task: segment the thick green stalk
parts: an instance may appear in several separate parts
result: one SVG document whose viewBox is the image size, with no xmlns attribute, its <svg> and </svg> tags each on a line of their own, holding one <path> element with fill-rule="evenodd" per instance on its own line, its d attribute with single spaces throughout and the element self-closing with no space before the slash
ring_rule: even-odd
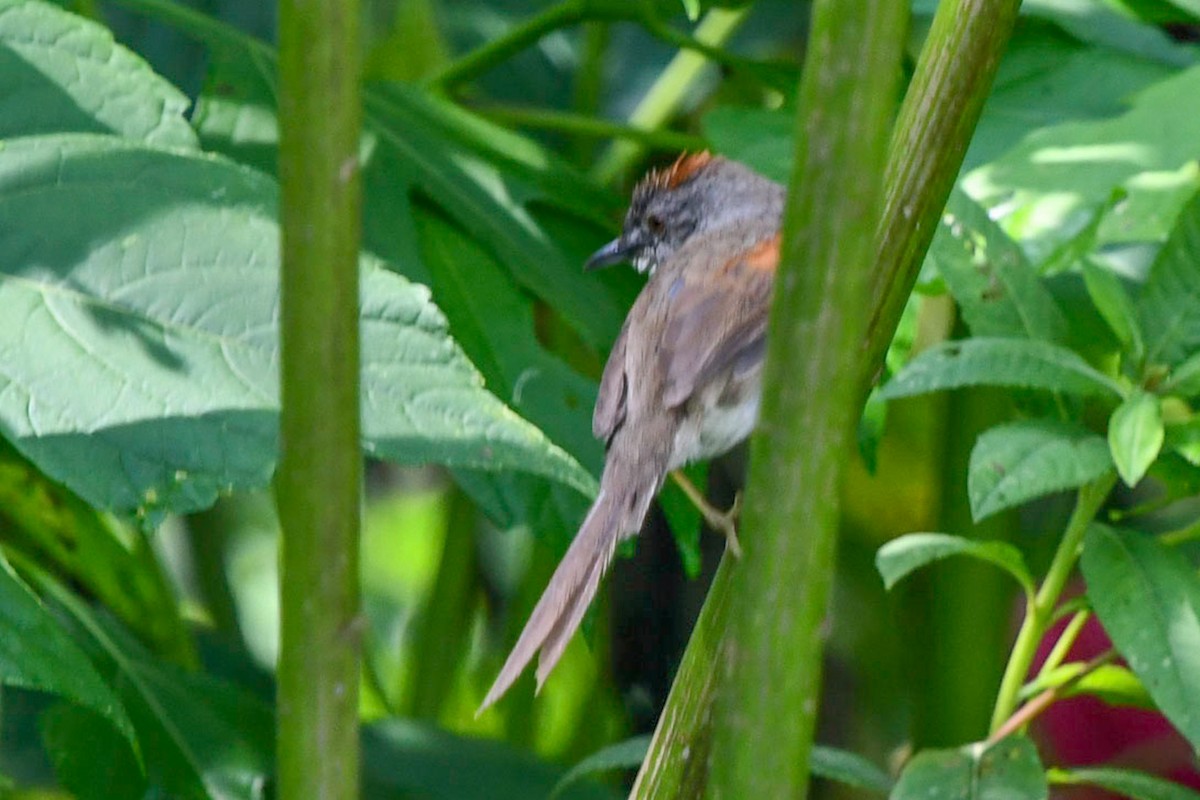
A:
<svg viewBox="0 0 1200 800">
<path fill-rule="evenodd" d="M 703 75 L 703 70 L 709 62 L 704 55 L 693 50 L 681 50 L 661 73 L 627 120 L 630 127 L 648 129 L 660 127 L 676 113 L 688 94 Z M 694 40 L 706 46 L 720 47 L 736 32 L 748 13 L 750 5 L 737 9 L 712 8 L 694 30 Z M 613 143 L 597 163 L 591 174 L 601 183 L 610 183 L 634 164 L 644 151 L 644 146 L 632 141 L 619 141 Z"/>
<path fill-rule="evenodd" d="M 796 162 L 790 185 L 770 322 L 761 423 L 752 442 L 745 525 L 752 532 L 732 579 L 727 643 L 721 665 L 711 761 L 710 797 L 804 797 L 820 693 L 824 622 L 833 578 L 839 519 L 839 485 L 858 415 L 862 340 L 868 304 L 869 279 L 882 201 L 882 176 L 896 93 L 908 5 L 900 0 L 818 0 L 814 3 L 809 47 L 800 88 Z"/>
<path fill-rule="evenodd" d="M 996 733 L 1016 709 L 1020 692 L 1035 657 L 1038 644 L 1050 626 L 1056 606 L 1068 579 L 1078 560 L 1084 536 L 1114 484 L 1117 476 L 1111 472 L 1096 481 L 1080 488 L 1075 507 L 1032 606 L 1027 609 L 1002 679 L 991 721 L 991 732 Z"/>
<path fill-rule="evenodd" d="M 879 234 L 879 255 L 872 280 L 872 314 L 868 327 L 866 363 L 878 369 L 892 338 L 875 334 L 880 330 L 891 332 L 908 299 L 947 198 L 954 183 L 1017 17 L 1021 0 L 941 0 L 898 119 L 890 147 L 886 177 L 885 209 Z"/>
<path fill-rule="evenodd" d="M 875 288 L 864 348 L 869 355 L 861 398 L 866 398 L 867 381 L 880 369 L 904 305 L 884 301 L 894 296 L 906 297 L 911 291 L 930 236 L 923 237 L 924 247 L 897 246 L 907 238 L 908 225 L 933 231 L 974 128 L 958 124 L 964 106 L 981 106 L 991 87 L 994 68 L 988 66 L 1011 35 L 1011 21 L 1020 0 L 998 0 L 967 4 L 945 0 L 939 4 L 933 28 L 943 33 L 927 42 L 904 100 L 893 136 L 885 182 L 885 198 L 905 198 L 909 203 L 886 202 L 880 237 L 889 241 L 888 258 L 877 261 Z M 720 659 L 725 637 L 711 633 L 726 631 L 729 585 L 734 569 L 721 569 L 715 577 L 678 672 L 632 797 L 637 798 L 693 798 L 698 795 L 689 788 L 707 785 L 707 774 L 680 781 L 696 770 L 706 774 L 707 765 L 694 762 L 694 746 L 710 735 L 714 684 L 709 675 Z M 966 35 L 979 25 L 995 25 L 1006 19 L 1010 24 L 994 28 L 991 36 Z M 956 26 L 951 18 L 965 15 L 980 16 L 980 21 Z M 949 96 L 951 91 L 970 92 L 976 99 Z M 920 169 L 908 168 L 903 162 L 913 160 L 926 165 Z M 963 74 L 975 77 L 964 84 L 960 79 Z M 952 59 L 954 69 L 945 68 L 946 58 Z M 913 143 L 910 150 L 896 143 Z M 911 215 L 920 209 L 921 220 Z"/>
<path fill-rule="evenodd" d="M 357 719 L 360 667 L 359 542 L 362 459 L 360 450 L 358 268 L 361 204 L 358 150 L 361 125 L 359 12 L 356 0 L 280 0 L 279 92 L 282 253 L 281 455 L 276 484 L 282 539 L 281 568 L 281 648 L 278 671 L 277 756 L 280 800 L 327 800 L 358 797 L 359 761 Z"/>
</svg>

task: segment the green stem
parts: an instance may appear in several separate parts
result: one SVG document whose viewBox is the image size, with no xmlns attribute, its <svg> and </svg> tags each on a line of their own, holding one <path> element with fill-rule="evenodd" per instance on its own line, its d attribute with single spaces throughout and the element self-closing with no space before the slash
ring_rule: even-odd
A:
<svg viewBox="0 0 1200 800">
<path fill-rule="evenodd" d="M 697 150 L 705 148 L 705 141 L 701 138 L 671 131 L 635 128 L 579 114 L 541 109 L 528 109 L 503 106 L 487 106 L 474 109 L 481 115 L 507 126 L 557 131 L 583 137 L 627 139 L 653 149 L 668 150 Z"/>
<path fill-rule="evenodd" d="M 717 714 L 713 730 L 710 796 L 737 798 L 805 797 L 820 693 L 824 624 L 832 585 L 838 536 L 839 486 L 857 419 L 861 348 L 882 198 L 882 175 L 895 100 L 908 5 L 894 0 L 816 0 L 812 12 L 811 40 L 799 90 L 795 168 L 784 213 L 782 243 L 769 324 L 761 421 L 752 443 L 744 528 L 753 532 L 732 578 L 727 648 L 719 665 Z"/>
<path fill-rule="evenodd" d="M 868 364 L 880 365 L 891 339 L 876 332 L 892 330 L 911 292 L 948 195 L 955 180 L 1017 18 L 1020 0 L 941 0 L 898 119 L 889 150 L 884 216 L 879 233 L 879 252 L 872 283 L 872 315 L 865 344 Z"/>
<path fill-rule="evenodd" d="M 332 800 L 359 796 L 358 707 L 362 618 L 360 614 L 359 547 L 362 458 L 360 449 L 358 267 L 361 221 L 359 142 L 361 127 L 359 12 L 356 0 L 281 0 L 279 10 L 279 90 L 282 282 L 281 287 L 281 454 L 275 486 L 282 533 L 280 564 L 281 645 L 278 669 L 277 722 L 278 797 L 282 800 Z"/>
<path fill-rule="evenodd" d="M 586 17 L 585 3 L 580 0 L 564 0 L 518 25 L 501 37 L 491 41 L 451 63 L 428 79 L 427 85 L 433 89 L 448 92 L 486 72 L 532 45 L 552 31 L 582 22 Z"/>
<path fill-rule="evenodd" d="M 1048 674 L 1062 664 L 1081 631 L 1091 615 L 1090 609 L 1083 609 L 1075 614 L 1065 627 L 1039 671 L 1038 676 L 1039 678 Z"/>
<path fill-rule="evenodd" d="M 1116 476 L 1111 472 L 1100 479 L 1080 488 L 1075 507 L 1033 605 L 1028 607 L 1003 676 L 992 717 L 991 730 L 993 734 L 1001 728 L 1016 709 L 1020 690 L 1028 674 L 1039 643 L 1048 628 L 1061 593 L 1076 564 L 1084 536 L 1115 482 Z"/>
<path fill-rule="evenodd" d="M 988 742 L 995 743 L 1024 729 L 1030 722 L 1063 697 L 1086 676 L 1115 660 L 1118 654 L 1113 650 L 1108 650 L 1083 665 L 1079 672 L 1063 684 L 1047 689 L 1032 699 L 1009 717 L 989 735 Z"/>
<path fill-rule="evenodd" d="M 702 77 L 704 69 L 709 63 L 705 56 L 692 50 L 678 52 L 661 73 L 629 117 L 628 123 L 632 128 L 653 129 L 661 126 L 675 114 L 691 90 Z M 724 44 L 741 25 L 749 11 L 750 5 L 735 9 L 712 8 L 694 31 L 694 41 L 717 48 Z M 600 182 L 607 184 L 629 169 L 643 154 L 645 148 L 634 142 L 622 141 L 613 143 L 597 163 L 591 174 Z"/>
<path fill-rule="evenodd" d="M 1175 546 L 1181 544 L 1200 538 L 1200 520 L 1199 520 L 1181 529 L 1165 532 L 1158 536 L 1158 541 L 1162 544 L 1168 546 Z"/>
<path fill-rule="evenodd" d="M 993 0 L 964 7 L 961 3 L 945 0 L 939 4 L 936 17 L 970 14 L 983 19 L 967 27 L 934 24 L 944 34 L 927 44 L 921 55 L 891 141 L 885 197 L 906 197 L 908 204 L 892 203 L 885 207 L 886 218 L 880 227 L 880 236 L 894 240 L 887 250 L 889 258 L 877 261 L 875 286 L 885 289 L 874 294 L 865 348 L 871 359 L 865 363 L 860 399 L 865 402 L 873 373 L 881 368 L 904 305 L 884 302 L 897 293 L 905 299 L 911 291 L 925 250 L 898 245 L 908 225 L 930 230 L 936 225 L 974 128 L 957 124 L 964 106 L 974 105 L 969 99 L 949 95 L 948 88 L 987 97 L 995 70 L 988 66 L 1011 34 L 1010 10 L 1014 15 L 1018 0 Z M 728 631 L 728 592 L 734 569 L 724 563 L 715 577 L 685 653 L 631 798 L 693 798 L 703 795 L 709 764 L 703 744 L 711 737 L 715 683 L 710 677 L 715 665 L 723 661 Z M 992 26 L 993 36 L 965 35 L 977 29 L 977 25 Z M 922 161 L 921 169 L 910 169 L 893 161 Z M 953 55 L 956 71 L 942 65 L 948 53 Z M 924 216 L 917 218 L 908 212 L 919 209 Z M 961 75 L 974 76 L 964 84 Z M 908 148 L 896 142 L 915 142 Z"/>
</svg>

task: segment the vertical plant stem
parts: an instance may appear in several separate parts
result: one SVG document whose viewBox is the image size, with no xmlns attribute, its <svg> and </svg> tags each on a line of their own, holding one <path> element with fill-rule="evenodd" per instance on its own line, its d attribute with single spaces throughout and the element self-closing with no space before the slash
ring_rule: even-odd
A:
<svg viewBox="0 0 1200 800">
<path fill-rule="evenodd" d="M 745 524 L 754 534 L 733 574 L 728 642 L 721 662 L 711 764 L 711 796 L 723 798 L 805 797 L 820 689 L 824 621 L 832 582 L 838 529 L 840 479 L 857 419 L 861 347 L 882 197 L 882 174 L 894 105 L 908 5 L 898 0 L 817 0 L 813 7 L 811 40 L 800 89 L 796 161 L 784 217 L 783 241 L 772 306 L 761 423 L 752 443 Z"/>
<path fill-rule="evenodd" d="M 1050 624 L 1055 607 L 1078 559 L 1084 535 L 1115 483 L 1115 474 L 1111 472 L 1105 476 L 1080 488 L 1075 507 L 1032 606 L 1026 609 L 1026 613 L 1003 676 L 991 722 L 991 733 L 998 731 L 1016 709 L 1020 689 L 1028 674 L 1036 653 L 1037 646 Z"/>
<path fill-rule="evenodd" d="M 361 207 L 358 144 L 361 126 L 359 12 L 356 0 L 280 0 L 279 92 L 282 255 L 281 455 L 276 486 L 281 526 L 281 648 L 278 672 L 277 751 L 281 800 L 329 800 L 357 798 L 359 769 L 357 717 L 360 672 L 359 541 L 362 458 L 360 453 L 358 259 Z"/>
<path fill-rule="evenodd" d="M 629 117 L 628 124 L 633 128 L 651 129 L 659 127 L 677 112 L 689 92 L 702 77 L 704 68 L 709 62 L 705 56 L 693 50 L 681 50 L 661 73 Z M 750 5 L 735 9 L 712 8 L 694 30 L 694 39 L 702 44 L 717 47 L 723 45 L 739 28 L 749 11 Z M 630 141 L 620 141 L 613 143 L 597 163 L 591 174 L 600 182 L 607 184 L 630 168 L 644 152 L 644 145 Z"/>
<path fill-rule="evenodd" d="M 876 264 L 871 313 L 864 348 L 868 354 L 860 399 L 865 400 L 873 373 L 881 367 L 904 305 L 886 301 L 895 296 L 905 299 L 911 291 L 930 236 L 923 236 L 924 247 L 899 246 L 910 236 L 909 227 L 932 232 L 959 169 L 978 115 L 962 120 L 963 108 L 980 108 L 990 89 L 995 72 L 993 63 L 1010 36 L 1019 0 L 995 0 L 967 3 L 945 0 L 939 4 L 933 28 L 939 36 L 931 36 L 922 52 L 893 134 L 886 169 L 884 218 L 880 227 L 880 258 Z M 692 788 L 708 786 L 707 764 L 696 762 L 696 746 L 711 734 L 714 683 L 709 675 L 721 657 L 726 641 L 729 584 L 738 565 L 718 570 L 694 630 L 631 798 L 693 798 L 700 795 Z M 940 17 L 980 17 L 962 24 Z M 906 165 L 909 160 L 923 163 L 921 169 Z M 956 92 L 965 92 L 977 97 L 957 97 Z M 981 28 L 989 35 L 976 35 Z"/>
<path fill-rule="evenodd" d="M 877 330 L 892 331 L 913 287 L 948 194 L 955 180 L 1017 17 L 1020 0 L 941 0 L 905 100 L 890 145 L 886 178 L 885 208 L 879 235 L 879 254 L 872 279 L 872 315 L 868 324 L 867 363 L 878 367 L 892 337 L 875 335 Z"/>
</svg>

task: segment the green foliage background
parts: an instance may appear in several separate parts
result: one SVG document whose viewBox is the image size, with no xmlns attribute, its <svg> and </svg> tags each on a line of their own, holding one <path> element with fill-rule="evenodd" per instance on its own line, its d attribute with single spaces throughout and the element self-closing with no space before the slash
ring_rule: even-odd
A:
<svg viewBox="0 0 1200 800">
<path fill-rule="evenodd" d="M 1080 694 L 1161 711 L 1194 756 L 1200 735 L 1200 588 L 1194 549 L 1200 509 L 1200 169 L 1200 9 L 1193 0 L 1028 0 L 860 430 L 860 452 L 845 488 L 842 554 L 829 636 L 821 740 L 812 762 L 822 796 L 923 796 L 932 787 L 977 795 L 1047 796 L 1050 785 L 1089 784 L 1136 797 L 1195 797 L 1185 787 L 1114 766 L 1075 770 L 1043 735 L 982 744 L 1020 710 Z M 728 4 L 570 0 L 557 4 L 373 0 L 365 5 L 368 75 L 363 142 L 363 450 L 370 459 L 363 550 L 366 626 L 362 711 L 365 797 L 613 797 L 641 760 L 719 553 L 680 494 L 668 489 L 633 561 L 618 566 L 593 621 L 536 701 L 528 684 L 476 721 L 473 710 L 594 493 L 603 450 L 589 433 L 597 375 L 639 282 L 629 269 L 584 276 L 579 266 L 616 228 L 628 189 L 644 167 L 705 146 L 786 181 L 805 14 L 784 0 Z M 273 9 L 270 4 L 0 0 L 0 765 L 14 796 L 257 798 L 271 794 L 277 526 L 269 488 L 278 442 L 278 247 Z M 740 453 L 693 471 L 722 500 L 740 483 Z M 1070 644 L 1094 615 L 1115 647 L 1102 658 L 1072 657 Z M 935 4 L 916 0 L 909 39 L 912 66 Z M 1037 643 L 1068 617 L 1048 660 L 1031 674 Z"/>
</svg>

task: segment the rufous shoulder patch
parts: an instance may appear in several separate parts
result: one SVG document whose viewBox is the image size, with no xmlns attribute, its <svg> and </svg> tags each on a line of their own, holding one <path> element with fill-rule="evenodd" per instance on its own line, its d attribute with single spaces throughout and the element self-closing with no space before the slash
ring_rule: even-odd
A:
<svg viewBox="0 0 1200 800">
<path fill-rule="evenodd" d="M 754 246 L 745 256 L 742 261 L 747 267 L 757 270 L 774 271 L 778 264 L 780 255 L 781 235 L 777 233 L 771 237 L 763 240 Z"/>
</svg>

